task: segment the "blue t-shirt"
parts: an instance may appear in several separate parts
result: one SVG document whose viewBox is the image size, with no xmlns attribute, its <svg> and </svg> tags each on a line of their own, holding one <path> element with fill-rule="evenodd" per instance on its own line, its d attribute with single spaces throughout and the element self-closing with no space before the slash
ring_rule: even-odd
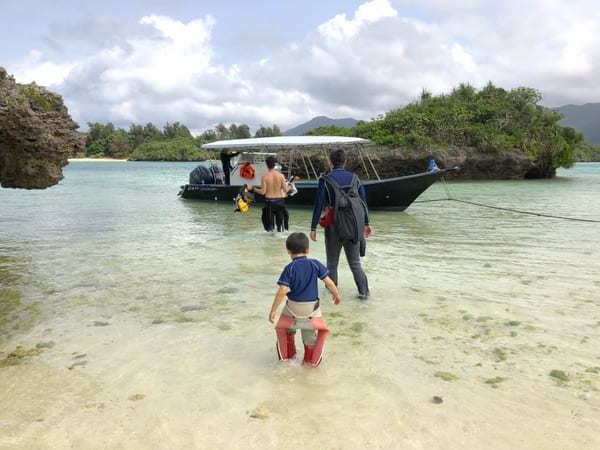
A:
<svg viewBox="0 0 600 450">
<path fill-rule="evenodd" d="M 317 278 L 324 279 L 329 275 L 329 270 L 321 263 L 314 259 L 310 259 L 305 256 L 294 258 L 284 269 L 279 278 L 277 284 L 287 286 L 291 289 L 287 295 L 290 300 L 301 302 L 305 302 L 318 300 L 318 291 Z"/>
</svg>

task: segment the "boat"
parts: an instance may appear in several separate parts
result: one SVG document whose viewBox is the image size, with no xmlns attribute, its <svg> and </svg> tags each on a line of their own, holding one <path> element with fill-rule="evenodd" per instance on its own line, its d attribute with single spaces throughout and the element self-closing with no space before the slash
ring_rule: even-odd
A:
<svg viewBox="0 0 600 450">
<path fill-rule="evenodd" d="M 299 168 L 304 168 L 308 179 L 314 176 L 314 180 L 296 182 L 297 194 L 286 198 L 286 206 L 313 207 L 318 185 L 318 174 L 305 152 L 322 152 L 326 154 L 330 149 L 342 147 L 350 151 L 357 151 L 367 172 L 366 157 L 375 175 L 375 179 L 360 180 L 364 186 L 369 210 L 391 210 L 402 211 L 409 207 L 419 196 L 433 184 L 447 174 L 456 171 L 458 167 L 440 169 L 433 163 L 424 172 L 403 176 L 380 179 L 368 155 L 363 149 L 375 145 L 370 141 L 362 138 L 331 136 L 281 136 L 279 137 L 239 139 L 218 141 L 201 146 L 208 150 L 240 152 L 233 160 L 233 167 L 230 177 L 230 185 L 224 184 L 217 176 L 207 182 L 198 182 L 182 185 L 179 194 L 180 198 L 232 203 L 245 184 L 260 185 L 261 178 L 267 171 L 265 160 L 267 156 L 289 151 L 288 176 L 292 173 L 292 161 L 296 160 Z M 248 171 L 243 169 L 249 165 L 253 166 L 253 175 L 250 179 Z M 262 196 L 256 195 L 255 201 L 263 201 Z M 281 171 L 281 165 L 275 168 Z"/>
</svg>

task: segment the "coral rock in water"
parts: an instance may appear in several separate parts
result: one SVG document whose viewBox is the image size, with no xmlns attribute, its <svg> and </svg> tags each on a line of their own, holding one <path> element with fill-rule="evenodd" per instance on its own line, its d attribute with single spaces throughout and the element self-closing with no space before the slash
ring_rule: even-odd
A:
<svg viewBox="0 0 600 450">
<path fill-rule="evenodd" d="M 26 85 L 16 83 L 13 77 L 0 66 L 0 186 L 5 187 L 32 189 L 42 189 L 55 185 L 63 178 L 62 169 L 68 162 L 68 157 L 77 151 L 84 149 L 85 143 L 84 137 L 76 131 L 78 126 L 70 117 L 61 96 L 48 91 L 34 83 Z"/>
</svg>

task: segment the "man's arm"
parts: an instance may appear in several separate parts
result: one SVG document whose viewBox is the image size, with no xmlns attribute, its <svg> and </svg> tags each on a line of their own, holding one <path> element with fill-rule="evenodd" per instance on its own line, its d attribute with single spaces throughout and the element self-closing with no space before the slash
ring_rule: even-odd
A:
<svg viewBox="0 0 600 450">
<path fill-rule="evenodd" d="M 359 195 L 361 198 L 363 205 L 365 213 L 365 219 L 364 236 L 367 237 L 371 235 L 372 233 L 372 228 L 369 223 L 368 207 L 366 199 L 366 194 L 364 186 L 359 179 Z"/>
<path fill-rule="evenodd" d="M 332 279 L 328 276 L 322 280 L 324 281 L 324 282 L 327 289 L 332 293 L 334 302 L 337 306 L 342 300 L 336 286 Z"/>
<path fill-rule="evenodd" d="M 282 174 L 280 174 L 280 179 L 281 189 L 287 194 L 291 188 L 291 185 L 287 183 L 285 176 Z"/>
<path fill-rule="evenodd" d="M 316 241 L 316 230 L 319 219 L 324 206 L 325 198 L 325 180 L 322 176 L 319 180 L 315 201 L 312 218 L 311 225 L 311 229 L 310 236 L 313 241 Z"/>
<path fill-rule="evenodd" d="M 276 313 L 279 306 L 284 297 L 288 291 L 289 287 L 282 285 L 280 285 L 273 302 L 269 316 L 269 322 L 274 323 Z"/>
</svg>

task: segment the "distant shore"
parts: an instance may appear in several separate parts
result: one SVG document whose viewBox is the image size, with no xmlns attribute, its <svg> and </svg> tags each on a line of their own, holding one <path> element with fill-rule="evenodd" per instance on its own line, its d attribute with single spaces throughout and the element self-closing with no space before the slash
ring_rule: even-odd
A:
<svg viewBox="0 0 600 450">
<path fill-rule="evenodd" d="M 102 158 L 69 158 L 68 161 L 71 162 L 123 162 L 128 160 L 126 159 L 103 158 Z"/>
</svg>

